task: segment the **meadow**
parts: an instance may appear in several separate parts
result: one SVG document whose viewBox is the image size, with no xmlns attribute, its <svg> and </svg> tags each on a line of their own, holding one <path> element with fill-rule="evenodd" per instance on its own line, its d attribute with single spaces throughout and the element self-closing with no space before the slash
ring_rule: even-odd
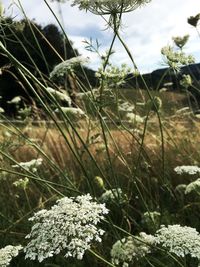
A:
<svg viewBox="0 0 200 267">
<path fill-rule="evenodd" d="M 157 88 L 150 88 L 140 73 L 130 52 L 120 34 L 122 15 L 151 1 L 142 1 L 115 1 L 115 5 L 109 1 L 99 3 L 88 1 L 73 1 L 75 5 L 108 19 L 107 24 L 113 32 L 113 40 L 105 55 L 101 55 L 102 63 L 95 75 L 98 80 L 97 86 L 92 87 L 84 67 L 85 61 L 80 55 L 66 59 L 59 56 L 61 60 L 47 75 L 38 69 L 33 57 L 28 53 L 30 60 L 34 63 L 30 69 L 11 52 L 6 44 L 12 36 L 25 49 L 13 29 L 16 25 L 4 20 L 3 6 L 0 0 L 0 23 L 1 29 L 7 24 L 12 35 L 7 36 L 2 34 L 4 42 L 0 41 L 0 50 L 4 57 L 9 60 L 9 64 L 1 67 L 3 73 L 10 63 L 17 71 L 17 81 L 25 87 L 32 103 L 17 95 L 7 102 L 14 111 L 14 115 L 8 115 L 0 106 L 0 266 L 81 267 L 105 267 L 109 266 L 134 267 L 196 267 L 200 266 L 200 153 L 199 133 L 200 125 L 200 117 L 197 110 L 200 85 L 198 80 L 192 75 L 181 75 L 181 67 L 194 63 L 194 57 L 184 52 L 184 46 L 188 40 L 187 36 L 174 38 L 174 47 L 166 46 L 161 52 L 168 66 L 167 70 L 177 77 L 178 91 L 161 86 L 163 81 L 159 81 Z M 116 37 L 120 41 L 132 62 L 133 68 L 123 65 L 119 67 L 109 63 Z M 126 88 L 126 80 L 131 71 L 135 78 L 140 77 L 144 88 Z M 200 15 L 188 18 L 188 22 L 197 29 Z M 86 48 L 98 53 L 98 46 L 88 41 Z M 56 50 L 43 35 L 42 31 L 38 30 L 55 54 Z M 62 35 L 65 42 L 69 41 L 64 31 Z M 26 18 L 30 29 L 35 26 Z M 38 45 L 38 54 L 42 51 Z"/>
</svg>

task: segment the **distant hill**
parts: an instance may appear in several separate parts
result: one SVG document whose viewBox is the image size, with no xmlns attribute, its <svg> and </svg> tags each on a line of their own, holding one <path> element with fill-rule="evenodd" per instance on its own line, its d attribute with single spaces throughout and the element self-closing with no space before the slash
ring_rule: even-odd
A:
<svg viewBox="0 0 200 267">
<path fill-rule="evenodd" d="M 196 64 L 192 64 L 187 66 L 181 67 L 181 69 L 179 73 L 178 74 L 172 71 L 167 68 L 158 69 L 153 71 L 154 72 L 144 74 L 140 77 L 134 77 L 130 74 L 127 78 L 127 82 L 126 86 L 137 88 L 146 89 L 144 83 L 142 79 L 143 78 L 148 87 L 154 90 L 158 89 L 157 90 L 167 86 L 171 89 L 176 91 L 181 89 L 179 82 L 183 74 L 190 74 L 193 79 L 195 85 L 200 87 L 200 63 Z"/>
</svg>

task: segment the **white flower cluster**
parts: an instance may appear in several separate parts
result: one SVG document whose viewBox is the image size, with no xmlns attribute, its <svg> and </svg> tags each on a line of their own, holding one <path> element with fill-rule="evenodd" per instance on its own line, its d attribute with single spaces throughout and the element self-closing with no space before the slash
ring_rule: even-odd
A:
<svg viewBox="0 0 200 267">
<path fill-rule="evenodd" d="M 72 6 L 78 5 L 79 9 L 89 11 L 95 14 L 100 15 L 104 15 L 115 14 L 123 12 L 128 12 L 132 11 L 141 6 L 145 4 L 150 2 L 152 0 L 114 0 L 116 1 L 110 0 L 100 0 L 96 1 L 92 0 L 73 0 L 73 2 Z"/>
<path fill-rule="evenodd" d="M 95 75 L 96 75 L 97 78 L 104 81 L 105 86 L 109 88 L 115 88 L 120 86 L 124 84 L 127 76 L 130 73 L 131 69 L 126 64 L 122 64 L 120 67 L 112 65 L 113 64 L 109 63 L 107 65 L 107 69 L 106 67 L 105 71 L 103 67 L 99 68 Z M 105 60 L 103 58 L 103 66 Z"/>
<path fill-rule="evenodd" d="M 144 121 L 144 119 L 140 116 L 134 113 L 127 112 L 129 113 L 126 114 L 126 118 L 128 122 L 132 124 L 143 123 Z"/>
<path fill-rule="evenodd" d="M 100 196 L 99 201 L 103 203 L 113 203 L 118 202 L 116 203 L 122 204 L 126 202 L 127 201 L 127 197 L 126 194 L 124 194 L 121 188 L 115 188 L 117 189 L 107 190 Z"/>
<path fill-rule="evenodd" d="M 190 64 L 195 63 L 195 60 L 193 56 L 191 55 L 186 55 L 182 50 L 178 51 L 174 51 L 174 49 L 170 46 L 166 46 L 161 49 L 161 51 L 162 55 L 166 58 L 166 62 L 169 66 L 170 67 L 177 71 L 179 71 L 181 65 L 186 65 Z"/>
<path fill-rule="evenodd" d="M 58 108 L 54 111 L 59 114 L 59 113 L 63 112 L 69 119 L 70 120 L 74 122 L 76 122 L 80 119 L 88 118 L 87 117 L 87 116 L 84 111 L 80 108 L 70 107 L 60 107 L 61 110 L 62 111 L 59 110 Z"/>
<path fill-rule="evenodd" d="M 134 111 L 135 109 L 135 108 L 134 104 L 132 104 L 129 102 L 125 102 L 127 101 L 120 103 L 118 108 L 121 113 L 125 113 L 130 112 L 130 113 Z"/>
<path fill-rule="evenodd" d="M 184 257 L 187 255 L 191 255 L 189 256 L 194 257 L 200 260 L 200 235 L 196 230 L 195 228 L 187 227 L 188 226 L 172 225 L 168 225 L 167 227 L 163 226 L 156 233 L 156 244 L 157 244 L 166 249 L 171 253 L 173 253 L 179 257 Z"/>
<path fill-rule="evenodd" d="M 151 253 L 151 246 L 154 245 L 155 241 L 155 237 L 151 235 L 148 235 L 142 231 L 139 235 L 139 236 L 134 237 L 136 238 L 130 236 L 121 240 L 118 240 L 113 246 L 111 251 L 112 263 L 116 265 L 122 264 L 122 267 L 128 267 L 132 262 L 144 257 L 148 254 Z"/>
<path fill-rule="evenodd" d="M 32 159 L 31 161 L 27 162 L 21 162 L 16 165 L 12 165 L 13 168 L 17 168 L 21 167 L 28 171 L 30 171 L 34 173 L 37 172 L 38 167 L 42 164 L 43 159 L 41 158 L 37 158 L 39 159 Z"/>
<path fill-rule="evenodd" d="M 51 94 L 57 98 L 58 100 L 66 102 L 70 107 L 71 105 L 71 99 L 67 94 L 63 92 L 63 93 L 50 87 L 47 87 L 46 90 Z"/>
<path fill-rule="evenodd" d="M 17 96 L 13 98 L 9 101 L 6 102 L 9 104 L 16 104 L 16 105 L 20 103 L 22 99 L 21 98 L 20 96 Z"/>
<path fill-rule="evenodd" d="M 192 82 L 192 77 L 188 74 L 189 75 L 184 74 L 183 73 L 182 78 L 180 81 L 180 85 L 187 89 L 188 87 L 192 86 L 193 80 Z"/>
<path fill-rule="evenodd" d="M 185 194 L 188 194 L 192 192 L 195 192 L 199 194 L 200 192 L 200 178 L 198 178 L 198 179 L 194 181 L 187 185 L 185 190 Z"/>
<path fill-rule="evenodd" d="M 197 166 L 185 165 L 181 165 L 183 166 L 178 166 L 174 168 L 174 171 L 178 174 L 187 174 L 192 175 L 199 174 L 200 172 L 200 168 Z"/>
<path fill-rule="evenodd" d="M 22 245 L 16 246 L 9 245 L 1 249 L 0 250 L 0 265 L 1 267 L 5 267 L 9 265 L 12 259 L 12 258 L 16 257 L 19 253 L 19 251 L 24 247 L 20 246 Z"/>
<path fill-rule="evenodd" d="M 83 64 L 88 63 L 88 58 L 85 58 L 81 56 L 77 56 L 70 59 L 66 60 L 55 66 L 53 70 L 50 74 L 50 78 L 52 79 L 56 78 L 63 77 L 66 75 L 64 74 L 71 73 L 75 68 L 75 67 L 79 66 Z"/>
<path fill-rule="evenodd" d="M 13 181 L 13 185 L 15 185 L 17 187 L 21 188 L 25 190 L 28 186 L 29 182 L 29 180 L 26 176 L 24 179 L 21 178 L 14 182 Z"/>
<path fill-rule="evenodd" d="M 38 259 L 40 263 L 46 258 L 51 257 L 55 254 L 59 254 L 63 249 L 65 253 L 65 257 L 75 257 L 78 259 L 82 259 L 85 251 L 91 247 L 91 242 L 96 241 L 101 242 L 101 236 L 104 232 L 103 230 L 97 228 L 97 224 L 104 218 L 104 214 L 108 214 L 108 210 L 105 206 L 105 204 L 99 204 L 92 201 L 92 198 L 89 194 L 81 196 L 69 198 L 65 197 L 57 201 L 57 204 L 53 206 L 50 210 L 42 210 L 36 213 L 33 217 L 29 219 L 35 223 L 31 230 L 31 232 L 26 238 L 32 239 L 25 248 L 24 250 L 26 254 L 25 258 L 29 258 L 33 260 Z"/>
</svg>

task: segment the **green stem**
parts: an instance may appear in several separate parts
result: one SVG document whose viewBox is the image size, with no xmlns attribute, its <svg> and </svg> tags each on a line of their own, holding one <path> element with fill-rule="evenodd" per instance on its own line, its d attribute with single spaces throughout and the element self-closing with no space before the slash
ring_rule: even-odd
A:
<svg viewBox="0 0 200 267">
<path fill-rule="evenodd" d="M 103 262 L 107 264 L 107 266 L 116 267 L 116 266 L 111 263 L 110 262 L 106 260 L 94 251 L 90 249 L 88 251 L 97 258 L 101 260 Z"/>
<path fill-rule="evenodd" d="M 163 181 L 166 182 L 165 175 L 165 157 L 164 140 L 164 136 L 162 123 L 159 111 L 156 109 L 156 113 L 158 118 L 160 131 L 161 139 L 161 144 L 162 162 L 162 169 Z M 125 49 L 136 71 L 137 70 L 138 70 L 137 66 L 131 53 L 128 47 L 123 40 L 120 35 L 118 31 L 116 33 L 119 40 Z M 141 78 L 150 99 L 156 108 L 156 105 L 154 100 L 154 97 L 152 96 L 148 87 L 142 75 L 141 74 Z"/>
</svg>

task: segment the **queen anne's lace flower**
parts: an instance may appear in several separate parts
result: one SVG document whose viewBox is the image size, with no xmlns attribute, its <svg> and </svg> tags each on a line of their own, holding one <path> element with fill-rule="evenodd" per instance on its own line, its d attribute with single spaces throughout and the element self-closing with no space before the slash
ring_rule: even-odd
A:
<svg viewBox="0 0 200 267">
<path fill-rule="evenodd" d="M 88 63 L 88 58 L 85 58 L 81 56 L 77 56 L 70 59 L 66 60 L 55 66 L 53 70 L 50 74 L 50 77 L 51 79 L 63 77 L 68 73 L 69 73 L 75 69 L 75 67 L 79 66 L 83 64 Z"/>
<path fill-rule="evenodd" d="M 57 201 L 57 204 L 55 205 L 49 210 L 44 209 L 36 213 L 33 217 L 29 219 L 35 223 L 30 234 L 25 238 L 30 238 L 31 240 L 25 248 L 24 250 L 26 254 L 25 258 L 29 258 L 33 260 L 37 258 L 40 262 L 47 258 L 59 253 L 64 250 L 65 254 L 65 257 L 75 257 L 81 260 L 86 250 L 90 248 L 92 241 L 96 241 L 101 242 L 101 236 L 105 232 L 101 229 L 98 229 L 96 225 L 101 221 L 108 212 L 104 204 L 99 204 L 95 202 L 92 202 L 92 198 L 88 193 L 87 195 L 79 196 L 75 198 L 71 198 L 65 197 Z"/>
<path fill-rule="evenodd" d="M 84 111 L 82 109 L 73 107 L 60 107 L 61 110 L 58 109 L 58 108 L 54 111 L 58 114 L 62 114 L 62 111 L 68 118 L 68 119 L 74 122 L 77 122 L 82 119 L 86 119 L 88 118 Z"/>
<path fill-rule="evenodd" d="M 12 258 L 16 257 L 19 253 L 19 251 L 24 247 L 20 246 L 22 245 L 16 246 L 9 245 L 1 249 L 0 250 L 0 265 L 1 267 L 5 267 L 9 265 L 12 259 Z"/>
<path fill-rule="evenodd" d="M 6 102 L 9 104 L 16 104 L 16 105 L 20 103 L 21 101 L 21 97 L 19 96 L 17 96 L 13 98 L 9 101 Z"/>
<path fill-rule="evenodd" d="M 170 253 L 174 253 L 176 255 L 180 257 L 184 257 L 187 255 L 191 255 L 189 256 L 194 257 L 200 260 L 200 235 L 196 230 L 195 228 L 188 227 L 186 226 L 174 225 L 170 225 L 166 227 L 164 226 L 156 232 L 156 244 L 161 245 L 162 247 L 167 249 Z"/>
<path fill-rule="evenodd" d="M 192 175 L 200 173 L 200 168 L 197 166 L 193 166 L 187 165 L 189 166 L 182 165 L 184 166 L 178 166 L 174 168 L 174 171 L 178 174 L 188 174 Z"/>
<path fill-rule="evenodd" d="M 146 256 L 146 254 L 151 253 L 151 246 L 154 245 L 155 239 L 155 237 L 151 235 L 147 235 L 146 233 L 142 232 L 136 237 L 135 238 L 130 236 L 121 240 L 118 240 L 113 246 L 111 251 L 111 255 L 113 264 L 117 265 L 122 264 L 123 267 L 127 267 L 134 261 Z"/>
<path fill-rule="evenodd" d="M 99 201 L 103 203 L 111 203 L 109 204 L 117 202 L 120 204 L 122 204 L 126 202 L 127 201 L 127 197 L 126 194 L 124 194 L 121 188 L 115 188 L 117 189 L 107 190 L 100 196 Z"/>
<path fill-rule="evenodd" d="M 50 87 L 47 87 L 46 90 L 51 94 L 56 97 L 59 101 L 63 101 L 70 106 L 71 106 L 71 99 L 67 94 L 63 92 L 63 93 Z"/>
<path fill-rule="evenodd" d="M 163 55 L 167 65 L 171 68 L 175 70 L 175 71 L 179 71 L 181 66 L 195 63 L 195 60 L 193 56 L 192 55 L 188 55 L 181 50 L 178 51 L 174 50 L 172 46 L 166 46 L 161 49 L 161 54 Z"/>
<path fill-rule="evenodd" d="M 87 11 L 89 10 L 91 12 L 95 14 L 101 15 L 110 14 L 114 14 L 128 12 L 132 11 L 141 6 L 145 4 L 150 2 L 151 0 L 104 0 L 100 0 L 96 1 L 92 0 L 74 0 L 72 6 L 77 5 L 81 10 L 83 9 Z"/>
<path fill-rule="evenodd" d="M 19 165 L 12 165 L 13 168 L 17 168 L 21 167 L 28 171 L 35 172 L 36 172 L 38 168 L 42 163 L 43 159 L 41 158 L 37 158 L 39 159 L 32 159 L 31 161 L 25 162 L 21 162 L 17 164 Z"/>
<path fill-rule="evenodd" d="M 128 122 L 132 124 L 143 123 L 144 121 L 144 119 L 140 116 L 134 113 L 127 112 L 129 113 L 126 114 L 126 118 Z"/>
<path fill-rule="evenodd" d="M 115 88 L 123 85 L 128 74 L 129 72 L 130 74 L 131 70 L 126 64 L 121 64 L 121 66 L 120 67 L 112 65 L 111 63 L 107 63 L 107 66 L 105 70 L 103 66 L 99 68 L 95 75 L 96 75 L 97 78 L 104 81 L 105 87 L 111 88 Z M 105 64 L 105 60 L 103 60 L 103 65 Z"/>
<path fill-rule="evenodd" d="M 196 192 L 198 195 L 200 192 L 200 178 L 198 178 L 198 179 L 194 181 L 187 185 L 185 190 L 185 194 L 188 194 L 192 192 Z"/>
</svg>

